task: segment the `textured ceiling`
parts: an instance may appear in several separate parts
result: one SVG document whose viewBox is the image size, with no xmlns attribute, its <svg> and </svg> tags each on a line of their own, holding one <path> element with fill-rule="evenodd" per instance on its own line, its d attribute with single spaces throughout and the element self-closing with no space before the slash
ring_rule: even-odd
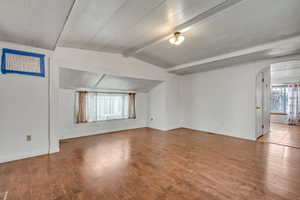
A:
<svg viewBox="0 0 300 200">
<path fill-rule="evenodd" d="M 73 3 L 73 0 L 0 0 L 0 40 L 4 41 L 13 42 L 26 45 L 38 47 L 46 49 L 54 49 L 58 38 L 62 30 L 69 11 Z"/>
<path fill-rule="evenodd" d="M 148 92 L 153 88 L 162 82 L 160 81 L 155 80 L 139 79 L 126 77 L 122 77 L 110 75 L 105 75 L 102 80 L 101 80 L 97 86 L 97 88 L 107 90 L 116 90 L 129 91 Z"/>
<path fill-rule="evenodd" d="M 249 62 L 259 59 L 264 59 L 300 53 L 300 43 L 286 47 L 282 45 L 262 50 L 253 51 L 244 55 L 237 54 L 233 57 L 222 57 L 212 62 L 200 62 L 209 59 L 233 52 L 237 52 L 252 47 L 300 36 L 300 0 L 284 0 L 280 1 L 268 0 L 128 0 L 111 0 L 107 1 L 91 0 L 1 0 L 0 5 L 0 40 L 14 42 L 53 50 L 57 46 L 68 47 L 116 53 L 134 57 L 144 61 L 167 69 L 168 71 L 181 74 L 192 73 L 216 68 L 237 63 Z M 168 39 L 171 33 L 179 28 L 187 28 L 185 32 L 186 39 L 182 45 L 176 46 L 169 44 Z M 200 61 L 199 65 L 188 65 Z"/>
<path fill-rule="evenodd" d="M 98 0 L 77 0 L 69 19 L 61 38 L 60 37 L 59 46 L 63 46 L 88 49 L 95 50 L 121 53 L 127 49 L 135 46 L 159 36 L 170 31 L 176 26 L 188 20 L 196 15 L 213 7 L 225 0 L 136 0 L 112 0 L 103 2 Z"/>
<path fill-rule="evenodd" d="M 271 66 L 271 72 L 272 84 L 276 84 L 295 83 L 299 83 L 300 81 L 300 61 L 294 60 L 292 61 L 284 62 L 273 64 Z"/>
<path fill-rule="evenodd" d="M 249 53 L 243 53 L 242 51 L 236 52 L 232 54 L 225 54 L 223 57 L 221 54 L 220 58 L 214 57 L 215 59 L 200 60 L 200 62 L 195 64 L 191 63 L 176 67 L 169 70 L 170 72 L 183 75 L 188 74 L 201 72 L 208 71 L 216 69 L 245 63 L 249 63 L 255 61 L 263 60 L 282 57 L 293 55 L 297 55 L 300 54 L 300 40 L 297 39 L 297 41 L 291 40 L 292 45 L 288 45 L 284 42 L 282 43 L 286 45 L 272 46 L 264 50 L 260 50 L 259 51 L 260 47 L 254 48 L 250 48 L 254 50 Z"/>
<path fill-rule="evenodd" d="M 107 90 L 114 90 L 143 92 L 147 92 L 157 85 L 161 83 L 161 81 L 154 80 L 140 79 L 133 78 L 127 77 L 123 77 L 111 75 L 95 73 L 64 68 L 60 68 L 60 88 L 69 89 L 82 89 Z"/>
<path fill-rule="evenodd" d="M 236 5 L 218 14 L 202 23 L 197 24 L 185 33 L 186 39 L 182 45 L 178 46 L 172 46 L 166 41 L 150 47 L 146 49 L 137 55 L 138 58 L 149 57 L 153 60 L 157 59 L 170 64 L 170 66 L 174 66 L 223 54 L 247 48 L 261 44 L 267 43 L 291 37 L 300 34 L 300 13 L 299 15 L 300 4 L 300 0 L 286 0 L 282 1 L 266 0 L 244 0 Z"/>
<path fill-rule="evenodd" d="M 300 61 L 298 60 L 291 60 L 291 61 L 276 63 L 272 64 L 271 67 L 271 72 L 281 71 L 285 71 L 295 69 L 300 69 Z"/>
<path fill-rule="evenodd" d="M 59 76 L 59 80 L 60 88 L 68 89 L 87 88 L 96 88 L 98 82 L 104 74 L 99 74 L 83 71 L 70 69 L 64 68 L 60 68 Z"/>
</svg>

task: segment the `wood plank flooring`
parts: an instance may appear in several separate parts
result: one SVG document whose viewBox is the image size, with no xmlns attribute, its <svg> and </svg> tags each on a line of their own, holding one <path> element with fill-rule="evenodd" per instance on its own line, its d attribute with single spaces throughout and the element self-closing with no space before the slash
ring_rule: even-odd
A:
<svg viewBox="0 0 300 200">
<path fill-rule="evenodd" d="M 285 124 L 275 123 L 271 123 L 271 129 L 269 133 L 265 135 L 260 138 L 259 139 L 260 142 L 271 143 L 277 144 L 290 146 L 291 147 L 300 148 L 300 126 L 290 126 Z"/>
<path fill-rule="evenodd" d="M 8 190 L 8 200 L 118 200 L 251 200 L 300 200 L 300 150 L 295 148 L 244 140 L 185 129 L 178 129 L 166 132 L 145 128 L 109 134 L 66 140 L 61 143 L 61 152 L 50 156 L 41 156 L 8 163 L 0 164 L 0 192 Z"/>
</svg>

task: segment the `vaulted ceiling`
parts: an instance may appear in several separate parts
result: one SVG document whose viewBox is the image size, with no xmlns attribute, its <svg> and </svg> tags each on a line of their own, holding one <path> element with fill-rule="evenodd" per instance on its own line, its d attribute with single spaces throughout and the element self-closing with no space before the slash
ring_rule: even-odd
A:
<svg viewBox="0 0 300 200">
<path fill-rule="evenodd" d="M 290 55 L 300 53 L 300 0 L 292 0 L 277 1 L 271 0 L 127 0 L 111 0 L 107 1 L 91 0 L 1 0 L 0 5 L 0 40 L 15 42 L 49 49 L 53 49 L 57 46 L 77 48 L 116 53 L 134 57 L 161 67 L 171 72 L 182 74 L 212 69 L 226 65 L 249 61 Z M 186 38 L 182 45 L 176 46 L 169 44 L 168 39 L 174 31 L 183 31 Z"/>
<path fill-rule="evenodd" d="M 38 47 L 46 49 L 54 49 L 61 32 L 64 27 L 64 24 L 74 0 L 0 0 L 0 40 L 3 41 L 13 42 L 26 45 Z"/>
<path fill-rule="evenodd" d="M 119 91 L 129 91 L 144 92 L 148 92 L 157 85 L 161 83 L 161 81 L 144 79 L 139 79 L 127 77 L 113 76 L 115 75 L 100 74 L 83 71 L 76 70 L 65 68 L 60 68 L 59 75 L 60 79 L 59 84 L 60 82 L 60 88 L 67 89 L 84 89 L 101 90 L 101 91 L 105 90 L 114 91 L 114 90 Z"/>
</svg>

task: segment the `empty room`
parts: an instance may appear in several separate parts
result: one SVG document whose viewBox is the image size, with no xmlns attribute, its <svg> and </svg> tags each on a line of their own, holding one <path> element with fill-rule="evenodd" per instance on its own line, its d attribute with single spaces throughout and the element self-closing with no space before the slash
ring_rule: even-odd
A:
<svg viewBox="0 0 300 200">
<path fill-rule="evenodd" d="M 300 0 L 84 0 L 0 0 L 0 11 L 0 200 L 300 200 Z"/>
</svg>

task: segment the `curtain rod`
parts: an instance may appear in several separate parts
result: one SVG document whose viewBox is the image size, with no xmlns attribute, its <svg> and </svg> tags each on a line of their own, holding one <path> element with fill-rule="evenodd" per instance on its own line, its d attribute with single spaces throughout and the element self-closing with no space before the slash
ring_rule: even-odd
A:
<svg viewBox="0 0 300 200">
<path fill-rule="evenodd" d="M 291 85 L 299 85 L 300 83 L 284 83 L 282 84 L 272 84 L 272 87 L 285 87 Z"/>
</svg>

